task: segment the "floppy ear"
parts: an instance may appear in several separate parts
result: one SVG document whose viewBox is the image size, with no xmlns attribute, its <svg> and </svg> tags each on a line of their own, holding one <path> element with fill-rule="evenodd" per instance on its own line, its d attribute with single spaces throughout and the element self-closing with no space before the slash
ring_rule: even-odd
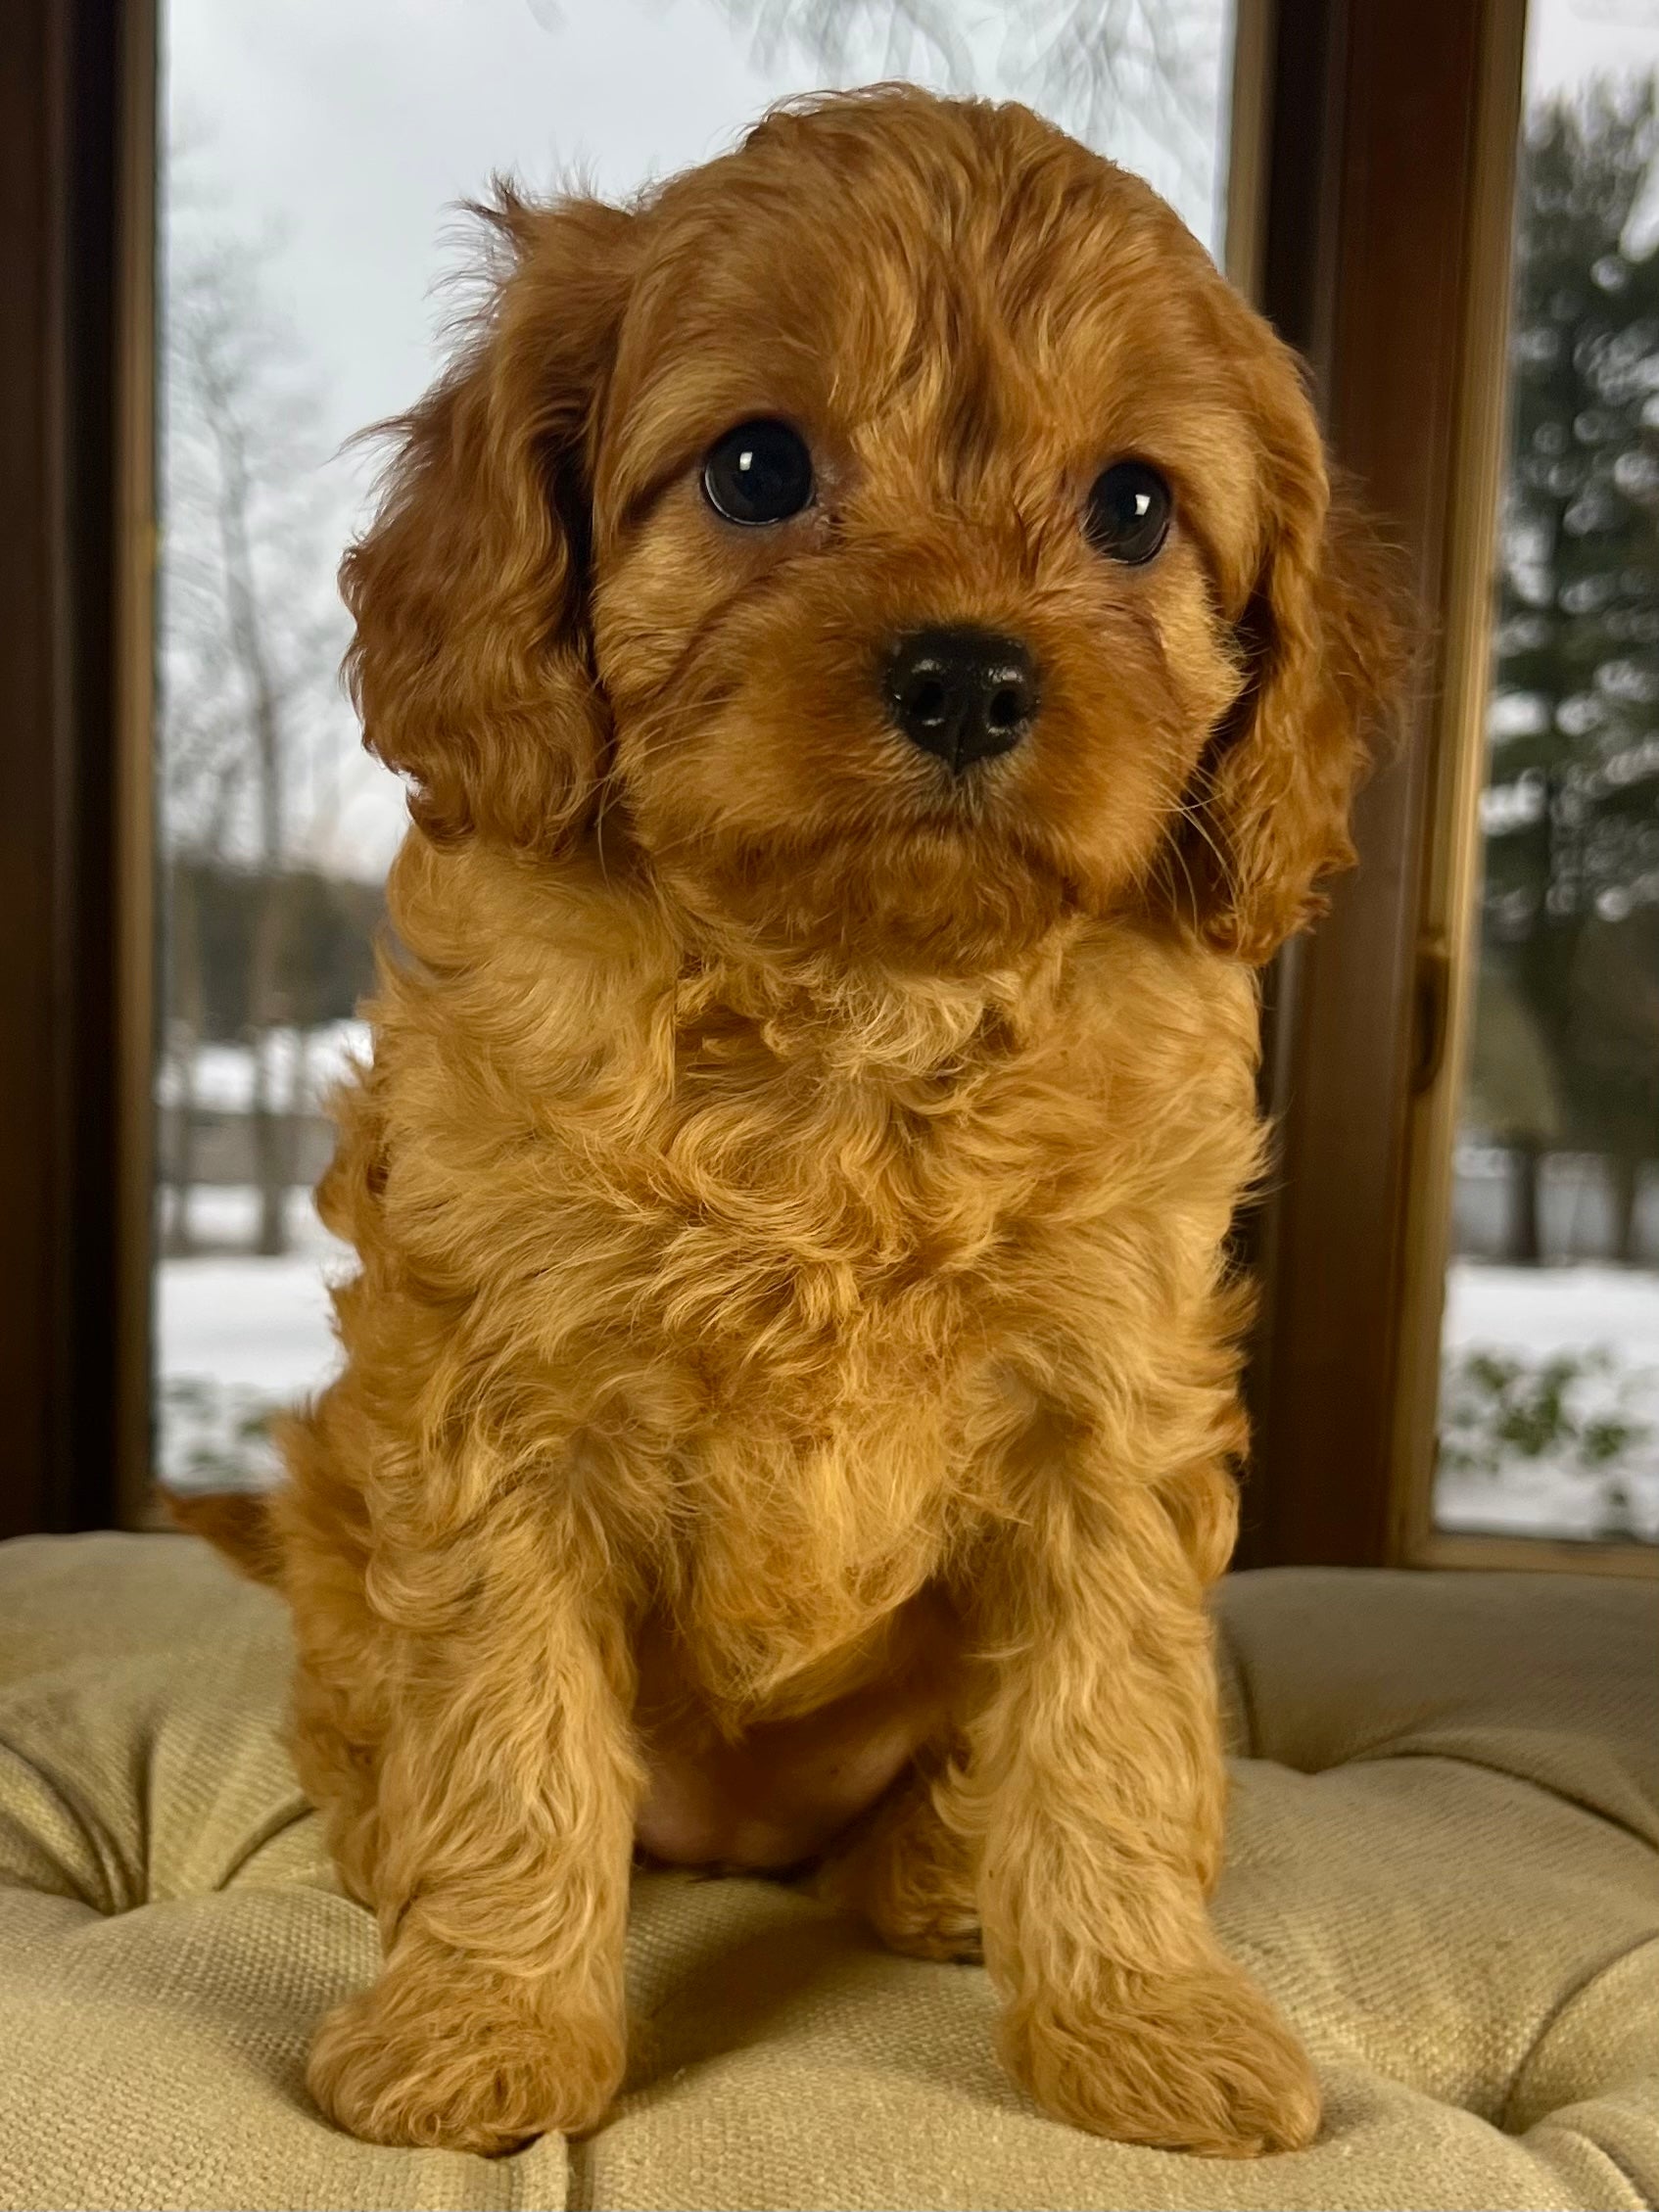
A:
<svg viewBox="0 0 1659 2212">
<path fill-rule="evenodd" d="M 1246 691 L 1209 754 L 1193 796 L 1200 826 L 1183 851 L 1184 873 L 1199 892 L 1200 932 L 1213 947 L 1259 965 L 1327 904 L 1314 885 L 1356 859 L 1349 828 L 1351 798 L 1371 757 L 1366 739 L 1391 721 L 1409 659 L 1407 598 L 1397 565 L 1353 507 L 1331 491 L 1317 434 L 1299 393 L 1304 418 L 1268 463 L 1273 510 L 1255 588 L 1238 632 L 1252 673 Z"/>
<path fill-rule="evenodd" d="M 388 428 L 401 437 L 374 521 L 342 564 L 341 589 L 356 626 L 346 668 L 368 748 L 409 780 L 412 819 L 435 841 L 477 835 L 522 848 L 555 851 L 581 829 L 597 783 L 605 733 L 603 702 L 592 678 L 587 629 L 589 500 L 592 431 L 628 289 L 635 221 L 627 212 L 580 199 L 533 209 L 499 186 L 496 206 L 474 210 L 496 230 L 502 260 L 491 301 L 467 347 L 426 400 Z"/>
</svg>

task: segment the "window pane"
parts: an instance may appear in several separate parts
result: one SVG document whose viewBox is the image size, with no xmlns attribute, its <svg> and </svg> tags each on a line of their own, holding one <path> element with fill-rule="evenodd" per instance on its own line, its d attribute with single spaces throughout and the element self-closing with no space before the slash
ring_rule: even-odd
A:
<svg viewBox="0 0 1659 2212">
<path fill-rule="evenodd" d="M 718 152 L 774 98 L 817 85 L 899 76 L 1026 101 L 1149 177 L 1212 243 L 1223 177 L 1231 31 L 1229 0 L 1019 0 L 972 11 L 938 0 L 166 0 L 164 28 L 162 707 L 159 731 L 163 995 L 157 1226 L 158 1461 L 166 1481 L 213 1487 L 267 1479 L 275 1467 L 264 1426 L 272 1410 L 326 1378 L 332 1358 L 325 1279 L 350 1264 L 317 1224 L 308 1194 L 331 1148 L 322 1103 L 331 1079 L 366 1042 L 353 1010 L 370 980 L 381 876 L 403 828 L 402 789 L 363 756 L 335 677 L 346 636 L 332 572 L 366 496 L 372 459 L 342 442 L 413 400 L 435 373 L 442 317 L 430 280 L 455 260 L 447 211 L 503 168 L 542 188 L 576 173 L 613 196 Z"/>
<path fill-rule="evenodd" d="M 1445 1331 L 1437 1522 L 1447 1529 L 1659 1541 L 1659 9 L 1592 9 L 1578 0 L 1535 0 L 1529 23 L 1526 124 L 1520 163 L 1510 356 L 1509 453 L 1501 518 L 1487 784 L 1481 810 L 1484 868 L 1477 992 L 1456 1165 L 1454 1242 Z"/>
</svg>

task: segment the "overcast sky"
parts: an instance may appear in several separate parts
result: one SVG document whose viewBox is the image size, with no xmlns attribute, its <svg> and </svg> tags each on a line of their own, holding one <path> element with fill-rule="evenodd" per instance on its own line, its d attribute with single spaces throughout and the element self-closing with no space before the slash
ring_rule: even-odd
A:
<svg viewBox="0 0 1659 2212">
<path fill-rule="evenodd" d="M 787 43 L 769 55 L 732 22 L 758 13 L 749 0 L 165 0 L 165 100 L 169 136 L 191 145 L 191 200 L 213 225 L 267 242 L 272 304 L 293 326 L 314 377 L 324 446 L 408 403 L 432 378 L 442 307 L 433 282 L 458 260 L 450 208 L 502 167 L 543 188 L 580 171 L 601 192 L 617 196 L 721 150 L 776 97 L 816 84 L 820 72 Z M 1178 0 L 1189 16 L 1183 47 L 1195 55 L 1208 148 L 1175 153 L 1126 117 L 1102 149 L 1151 176 L 1211 247 L 1224 151 L 1229 0 Z M 1604 69 L 1648 69 L 1659 57 L 1659 0 L 1535 0 L 1529 37 L 1529 85 L 1535 90 Z M 977 90 L 1031 97 L 1027 50 L 1009 24 L 1042 20 L 1040 0 L 1000 8 L 963 0 L 951 17 Z M 365 766 L 347 770 L 338 841 L 371 870 L 387 858 L 403 819 L 398 786 Z M 918 71 L 916 61 L 869 36 L 849 54 L 844 82 Z M 344 537 L 362 464 L 332 462 Z"/>
<path fill-rule="evenodd" d="M 1598 74 L 1649 74 L 1659 63 L 1659 0 L 1532 0 L 1528 10 L 1527 79 L 1529 94 L 1536 94 Z"/>
<path fill-rule="evenodd" d="M 274 269 L 287 311 L 327 371 L 329 415 L 339 436 L 411 400 L 432 374 L 433 278 L 457 258 L 447 211 L 502 167 L 545 189 L 577 170 L 613 197 L 721 152 L 773 100 L 820 81 L 803 55 L 787 48 L 764 61 L 717 0 L 167 0 L 166 48 L 168 118 L 231 222 L 279 241 Z M 1008 94 L 1022 91 L 1001 9 L 964 4 L 954 15 L 980 87 Z M 1212 225 L 1213 165 L 1187 176 L 1130 125 L 1124 149 L 1208 238 Z M 1219 114 L 1225 0 L 1182 0 L 1197 22 L 1195 40 L 1209 54 L 1209 105 Z M 882 74 L 895 57 L 867 35 L 843 75 L 855 82 Z"/>
</svg>

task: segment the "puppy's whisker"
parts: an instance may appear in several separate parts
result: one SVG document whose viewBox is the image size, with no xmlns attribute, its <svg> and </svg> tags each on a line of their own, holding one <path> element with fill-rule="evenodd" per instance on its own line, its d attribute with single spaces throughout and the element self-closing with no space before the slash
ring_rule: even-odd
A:
<svg viewBox="0 0 1659 2212">
<path fill-rule="evenodd" d="M 1181 818 L 1190 824 L 1215 860 L 1222 887 L 1230 896 L 1235 886 L 1236 862 L 1217 840 L 1203 803 L 1186 797 L 1176 809 Z"/>
<path fill-rule="evenodd" d="M 1169 846 L 1169 858 L 1179 868 L 1191 909 L 1192 925 L 1196 934 L 1202 922 L 1202 903 L 1188 854 L 1178 839 Z M 1171 903 L 1179 905 L 1177 885 L 1170 884 Z"/>
<path fill-rule="evenodd" d="M 609 888 L 610 878 L 604 841 L 605 819 L 610 801 L 612 778 L 607 776 L 599 784 L 596 801 L 593 827 L 594 850 L 601 879 Z"/>
</svg>

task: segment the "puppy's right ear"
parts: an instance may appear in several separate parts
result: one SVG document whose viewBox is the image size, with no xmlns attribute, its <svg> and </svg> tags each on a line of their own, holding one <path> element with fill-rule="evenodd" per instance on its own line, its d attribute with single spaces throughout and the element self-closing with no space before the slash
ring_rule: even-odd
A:
<svg viewBox="0 0 1659 2212">
<path fill-rule="evenodd" d="M 472 833 L 522 849 L 556 852 L 582 829 L 596 788 L 605 738 L 605 706 L 592 676 L 587 618 L 592 441 L 631 279 L 637 222 L 628 212 L 577 198 L 535 209 L 500 187 L 495 205 L 478 210 L 498 237 L 503 266 L 471 341 L 435 389 L 409 414 L 387 426 L 401 438 L 373 522 L 344 559 L 340 585 L 356 626 L 346 670 L 369 749 L 409 780 L 411 817 L 431 839 L 450 842 Z"/>
</svg>

